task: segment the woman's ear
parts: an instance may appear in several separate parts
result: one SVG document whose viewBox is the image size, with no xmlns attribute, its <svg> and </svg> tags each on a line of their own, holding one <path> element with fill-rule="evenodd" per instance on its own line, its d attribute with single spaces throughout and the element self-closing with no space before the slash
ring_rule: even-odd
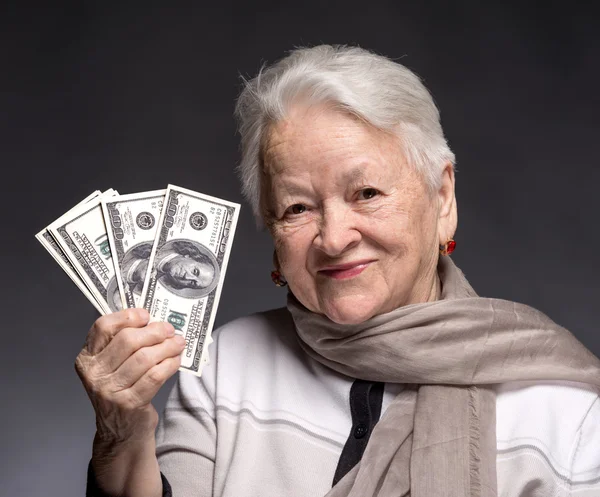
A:
<svg viewBox="0 0 600 497">
<path fill-rule="evenodd" d="M 438 199 L 438 226 L 439 242 L 441 246 L 449 240 L 453 238 L 457 228 L 457 207 L 455 193 L 455 177 L 453 164 L 449 162 L 444 165 L 441 178 L 441 185 L 437 193 Z"/>
</svg>

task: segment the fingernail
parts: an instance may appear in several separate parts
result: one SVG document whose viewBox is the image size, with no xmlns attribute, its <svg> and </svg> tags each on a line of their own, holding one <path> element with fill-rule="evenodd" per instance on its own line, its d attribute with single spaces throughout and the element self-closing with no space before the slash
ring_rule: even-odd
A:
<svg viewBox="0 0 600 497">
<path fill-rule="evenodd" d="M 174 338 L 174 339 L 178 345 L 184 345 L 186 342 L 184 337 L 180 335 L 176 335 Z"/>
<path fill-rule="evenodd" d="M 165 323 L 165 327 L 167 335 L 168 336 L 173 336 L 175 332 L 174 326 L 169 323 Z"/>
<path fill-rule="evenodd" d="M 149 314 L 147 310 L 143 308 L 136 309 L 139 318 L 145 320 L 149 318 Z"/>
</svg>

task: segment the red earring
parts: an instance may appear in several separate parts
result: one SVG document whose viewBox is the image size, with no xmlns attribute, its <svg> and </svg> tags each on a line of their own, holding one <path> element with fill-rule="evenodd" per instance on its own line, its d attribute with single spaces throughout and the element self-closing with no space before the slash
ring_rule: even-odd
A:
<svg viewBox="0 0 600 497">
<path fill-rule="evenodd" d="M 452 239 L 451 239 L 444 244 L 439 246 L 440 254 L 444 256 L 450 255 L 455 249 L 456 245 L 456 242 Z"/>
<path fill-rule="evenodd" d="M 279 287 L 287 286 L 287 282 L 280 272 L 274 269 L 271 273 L 271 278 L 274 284 Z"/>
</svg>

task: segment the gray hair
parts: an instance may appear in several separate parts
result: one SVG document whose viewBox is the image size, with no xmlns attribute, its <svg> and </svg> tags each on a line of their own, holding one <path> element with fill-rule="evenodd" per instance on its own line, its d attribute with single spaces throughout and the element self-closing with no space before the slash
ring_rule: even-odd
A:
<svg viewBox="0 0 600 497">
<path fill-rule="evenodd" d="M 269 67 L 263 67 L 255 78 L 247 80 L 237 102 L 235 112 L 241 136 L 241 161 L 238 167 L 244 196 L 248 200 L 259 223 L 261 218 L 260 203 L 261 148 L 270 125 L 284 119 L 289 108 L 300 100 L 316 103 L 327 103 L 362 120 L 380 130 L 394 133 L 398 136 L 407 160 L 422 176 L 431 192 L 441 187 L 441 173 L 446 163 L 455 164 L 455 158 L 446 141 L 440 122 L 440 115 L 431 95 L 417 75 L 403 65 L 358 47 L 321 45 L 310 48 L 299 48 Z"/>
</svg>

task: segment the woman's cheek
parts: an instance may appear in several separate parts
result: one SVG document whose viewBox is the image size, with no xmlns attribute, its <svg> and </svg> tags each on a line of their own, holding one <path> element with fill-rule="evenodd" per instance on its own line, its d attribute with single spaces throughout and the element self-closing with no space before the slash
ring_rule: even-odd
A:
<svg viewBox="0 0 600 497">
<path fill-rule="evenodd" d="M 300 244 L 294 242 L 293 238 L 289 238 L 282 242 L 281 242 L 277 248 L 277 252 L 282 271 L 284 274 L 292 272 L 297 272 L 299 267 L 304 267 L 304 262 L 306 259 L 306 252 L 302 250 Z"/>
<path fill-rule="evenodd" d="M 276 251 L 282 273 L 287 278 L 291 278 L 306 267 L 309 249 L 310 249 L 310 238 L 305 235 L 302 230 L 294 230 L 274 238 L 275 246 Z"/>
</svg>

